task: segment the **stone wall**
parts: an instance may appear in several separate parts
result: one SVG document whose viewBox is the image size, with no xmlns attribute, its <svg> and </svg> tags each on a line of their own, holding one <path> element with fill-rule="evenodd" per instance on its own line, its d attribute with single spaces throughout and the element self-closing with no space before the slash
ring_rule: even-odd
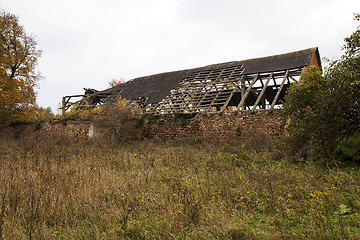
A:
<svg viewBox="0 0 360 240">
<path fill-rule="evenodd" d="M 148 117 L 144 119 L 142 127 L 135 130 L 137 135 L 143 138 L 147 138 L 170 139 L 186 137 L 199 137 L 210 140 L 219 141 L 230 141 L 236 139 L 242 139 L 245 143 L 254 144 L 259 144 L 273 139 L 279 136 L 283 131 L 286 123 L 280 115 L 279 110 L 258 110 L 256 111 L 241 111 L 237 113 L 226 113 L 221 115 L 213 113 L 211 114 L 198 114 L 194 116 L 184 116 L 186 115 L 177 116 L 169 115 Z M 59 123 L 41 122 L 43 123 L 21 124 L 13 128 L 7 130 L 9 134 L 13 134 L 16 138 L 22 135 L 43 134 L 48 135 L 53 134 L 72 139 L 81 139 L 102 137 L 102 134 L 96 134 L 97 130 L 89 122 L 71 121 Z"/>
<path fill-rule="evenodd" d="M 204 138 L 223 141 L 242 138 L 241 139 L 252 141 L 266 141 L 277 137 L 283 132 L 286 122 L 280 115 L 279 110 L 259 110 L 255 111 L 243 111 L 236 113 L 226 113 L 221 115 L 217 114 L 198 114 L 193 118 L 185 116 L 162 116 L 147 120 L 144 127 L 144 137 L 165 138 L 171 138 L 191 136 L 199 136 Z"/>
<path fill-rule="evenodd" d="M 90 123 L 87 121 L 71 121 L 56 123 L 48 121 L 41 121 L 43 122 L 28 123 L 30 122 L 24 123 L 17 123 L 3 130 L 2 133 L 10 137 L 19 138 L 26 136 L 34 135 L 39 137 L 48 138 L 56 136 L 56 137 L 60 137 L 66 139 L 87 139 L 90 126 Z"/>
</svg>

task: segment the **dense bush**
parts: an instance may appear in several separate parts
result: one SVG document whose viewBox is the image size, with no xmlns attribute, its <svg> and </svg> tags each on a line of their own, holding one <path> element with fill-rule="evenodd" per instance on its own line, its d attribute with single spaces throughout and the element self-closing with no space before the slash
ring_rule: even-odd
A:
<svg viewBox="0 0 360 240">
<path fill-rule="evenodd" d="M 292 154 L 296 153 L 305 156 L 317 158 L 320 157 L 333 157 L 343 141 L 358 133 L 360 129 L 360 27 L 359 27 L 350 37 L 345 39 L 345 52 L 340 60 L 332 61 L 323 73 L 318 69 L 314 67 L 308 68 L 300 81 L 289 88 L 287 95 L 285 99 L 284 110 L 285 117 L 291 118 L 288 128 L 289 135 L 287 143 Z M 360 21 L 360 15 L 356 15 L 355 19 Z"/>
<path fill-rule="evenodd" d="M 352 136 L 345 138 L 340 141 L 339 146 L 335 154 L 336 159 L 342 161 L 342 162 L 349 161 L 353 162 L 360 163 L 360 134 L 358 133 Z"/>
<path fill-rule="evenodd" d="M 138 140 L 141 136 L 141 130 L 140 126 L 143 124 L 142 111 L 136 104 L 130 102 L 125 100 L 126 99 L 119 98 L 115 103 L 111 104 L 107 104 L 92 110 L 90 116 L 89 116 L 91 120 L 93 125 L 93 129 L 102 137 L 104 137 L 111 141 L 116 141 L 122 143 L 133 140 Z"/>
</svg>

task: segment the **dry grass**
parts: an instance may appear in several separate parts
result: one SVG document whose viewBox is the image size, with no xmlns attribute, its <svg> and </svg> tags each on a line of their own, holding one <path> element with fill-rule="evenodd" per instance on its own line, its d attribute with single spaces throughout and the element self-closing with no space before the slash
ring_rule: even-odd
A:
<svg viewBox="0 0 360 240">
<path fill-rule="evenodd" d="M 217 145 L 204 141 L 189 139 L 165 142 L 145 141 L 121 146 L 89 142 L 82 140 L 75 141 L 65 137 L 39 134 L 18 139 L 1 136 L 0 145 L 0 239 L 359 239 L 360 203 L 360 169 L 350 167 L 326 167 L 313 163 L 290 163 L 279 158 L 274 159 L 275 155 L 267 150 L 260 153 L 246 148 L 239 143 Z"/>
</svg>

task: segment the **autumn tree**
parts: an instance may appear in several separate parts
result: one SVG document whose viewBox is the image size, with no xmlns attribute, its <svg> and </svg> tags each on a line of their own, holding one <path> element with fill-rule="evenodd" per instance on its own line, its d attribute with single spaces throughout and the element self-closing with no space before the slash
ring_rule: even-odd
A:
<svg viewBox="0 0 360 240">
<path fill-rule="evenodd" d="M 119 79 L 112 79 L 112 80 L 108 82 L 109 86 L 109 87 L 113 87 L 123 84 L 125 81 L 125 79 L 121 78 Z"/>
<path fill-rule="evenodd" d="M 345 38 L 344 53 L 340 60 L 331 61 L 323 73 L 314 67 L 308 69 L 301 81 L 291 86 L 285 99 L 284 110 L 285 116 L 291 120 L 288 129 L 289 136 L 287 140 L 287 147 L 294 153 L 316 157 L 333 157 L 339 150 L 343 143 L 349 142 L 348 140 L 354 137 L 359 138 L 360 124 L 360 25 L 355 32 L 349 37 Z M 360 21 L 360 14 L 355 14 L 355 20 Z M 360 146 L 351 150 L 352 151 L 360 151 Z M 359 141 L 354 138 L 355 143 Z"/>
<path fill-rule="evenodd" d="M 0 127 L 5 126 L 17 120 L 24 120 L 30 115 L 34 108 L 36 99 L 36 95 L 35 88 L 41 78 L 41 76 L 36 70 L 38 59 L 41 55 L 41 51 L 37 49 L 37 43 L 32 35 L 26 34 L 24 27 L 20 25 L 18 17 L 4 10 L 0 11 Z"/>
</svg>

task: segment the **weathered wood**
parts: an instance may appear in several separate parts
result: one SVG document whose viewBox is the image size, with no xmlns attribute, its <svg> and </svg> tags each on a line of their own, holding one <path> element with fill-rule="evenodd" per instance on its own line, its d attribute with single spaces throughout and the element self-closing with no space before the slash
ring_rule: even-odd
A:
<svg viewBox="0 0 360 240">
<path fill-rule="evenodd" d="M 255 103 L 252 110 L 255 110 L 263 96 L 270 81 L 273 75 L 273 72 L 271 72 L 265 84 L 262 89 L 262 90 Z"/>
<path fill-rule="evenodd" d="M 257 73 L 250 84 L 246 90 L 246 91 L 242 97 L 242 98 L 236 109 L 237 112 L 242 106 L 242 110 L 245 110 L 244 105 L 245 107 L 245 102 L 250 92 L 253 85 L 254 85 L 258 78 L 259 74 L 260 73 Z"/>
<path fill-rule="evenodd" d="M 181 81 L 177 89 L 171 90 L 170 94 L 157 104 L 150 107 L 146 107 L 146 112 L 150 113 L 163 114 L 178 112 L 181 113 L 193 113 L 211 111 L 216 107 L 219 113 L 225 112 L 235 93 L 240 93 L 241 96 L 240 103 L 232 108 L 233 111 L 249 109 L 256 110 L 260 105 L 264 108 L 270 107 L 277 103 L 286 80 L 290 81 L 294 80 L 292 74 L 296 76 L 300 75 L 299 69 L 290 69 L 287 71 L 282 71 L 258 73 L 253 73 L 244 75 L 243 70 L 241 65 L 235 67 L 220 69 L 214 69 L 195 73 Z M 276 89 L 274 100 L 268 107 L 264 98 L 266 90 L 269 86 Z M 251 92 L 256 91 L 255 96 L 255 102 L 254 106 L 249 106 L 247 102 Z M 261 84 L 256 84 L 259 79 Z"/>
<path fill-rule="evenodd" d="M 81 94 L 83 95 L 73 95 L 63 96 L 66 98 L 79 97 L 83 97 L 86 95 Z"/>
<path fill-rule="evenodd" d="M 274 107 L 278 99 L 283 88 L 285 82 L 288 76 L 289 72 L 289 70 L 287 70 L 284 77 L 282 82 L 273 101 L 271 105 L 271 109 L 274 109 Z"/>
<path fill-rule="evenodd" d="M 225 81 L 222 81 L 223 87 L 225 89 L 221 90 L 224 92 L 219 92 L 218 96 L 217 94 L 213 101 L 210 105 L 210 107 L 214 105 L 214 103 L 218 103 L 216 104 L 219 105 L 223 104 L 221 107 L 219 112 L 222 113 L 226 108 L 229 102 L 236 91 L 237 87 L 232 81 L 230 81 L 231 78 L 235 78 L 235 75 L 241 75 L 243 79 L 243 77 L 242 72 L 243 74 L 243 70 L 241 67 L 237 67 L 234 69 L 231 70 L 233 71 L 229 71 L 226 77 L 228 78 L 228 81 L 224 82 Z M 233 86 L 233 89 L 229 89 L 229 85 Z M 218 97 L 221 96 L 223 97 Z"/>
<path fill-rule="evenodd" d="M 241 98 L 242 100 L 245 94 L 245 77 L 242 77 L 241 82 Z M 243 110 L 244 106 L 242 105 L 240 105 Z M 238 111 L 238 107 L 237 106 L 236 111 Z"/>
<path fill-rule="evenodd" d="M 66 97 L 63 97 L 62 100 L 62 115 L 64 115 L 66 111 L 65 107 L 66 103 Z"/>
<path fill-rule="evenodd" d="M 298 82 L 298 80 L 296 80 L 293 76 L 289 76 L 289 79 L 290 77 L 293 81 Z"/>
</svg>

